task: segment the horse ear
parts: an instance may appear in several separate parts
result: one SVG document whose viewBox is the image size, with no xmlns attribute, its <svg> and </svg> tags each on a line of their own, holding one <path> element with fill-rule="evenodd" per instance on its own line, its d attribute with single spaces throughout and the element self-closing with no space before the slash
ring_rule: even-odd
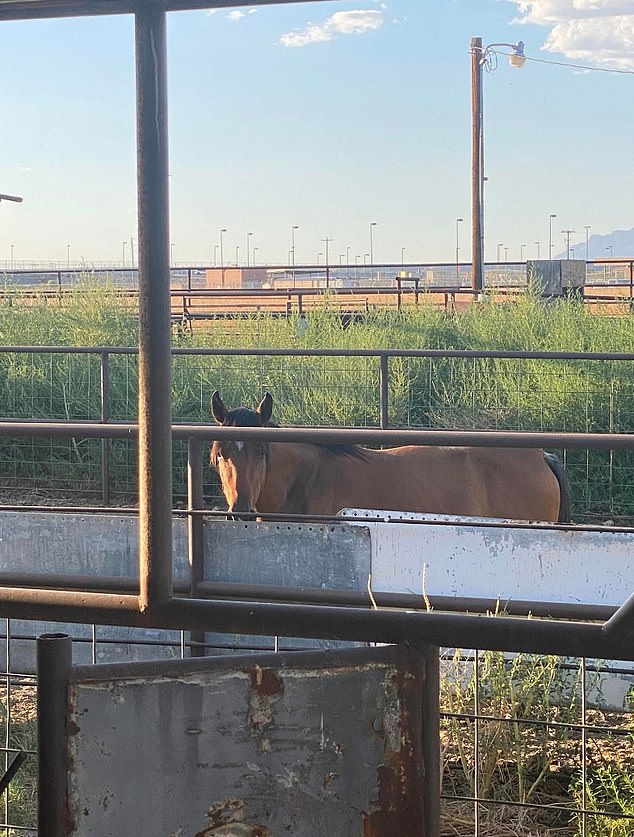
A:
<svg viewBox="0 0 634 837">
<path fill-rule="evenodd" d="M 262 400 L 256 410 L 260 417 L 261 424 L 264 424 L 270 420 L 272 414 L 273 400 L 270 393 L 266 392 Z"/>
<path fill-rule="evenodd" d="M 226 418 L 227 411 L 218 391 L 217 390 L 212 393 L 211 400 L 211 414 L 218 424 L 223 424 Z"/>
</svg>

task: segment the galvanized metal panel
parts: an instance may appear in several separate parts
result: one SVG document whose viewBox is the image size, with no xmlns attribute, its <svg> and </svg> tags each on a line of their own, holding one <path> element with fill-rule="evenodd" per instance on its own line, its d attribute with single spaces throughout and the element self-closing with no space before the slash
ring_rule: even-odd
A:
<svg viewBox="0 0 634 837">
<path fill-rule="evenodd" d="M 369 528 L 372 546 L 372 584 L 374 590 L 423 593 L 430 595 L 465 596 L 499 599 L 502 606 L 509 599 L 612 605 L 619 607 L 634 589 L 634 532 L 617 532 L 569 528 L 558 530 L 522 527 L 511 521 L 494 521 L 487 519 L 374 511 L 361 512 L 358 519 L 363 526 Z M 392 522 L 388 525 L 364 519 L 365 514 L 375 517 L 382 515 L 427 521 L 425 525 Z M 460 525 L 461 519 L 474 525 Z M 346 515 L 356 510 L 345 510 Z"/>
<path fill-rule="evenodd" d="M 179 662 L 168 665 L 110 666 L 79 670 L 71 677 L 69 720 L 69 834 L 73 837 L 104 837 L 127 834 L 137 837 L 193 837 L 197 835 L 277 835 L 349 837 L 353 835 L 421 837 L 423 817 L 421 785 L 421 713 L 424 670 L 419 654 L 394 647 L 331 653 L 306 653 Z"/>
</svg>

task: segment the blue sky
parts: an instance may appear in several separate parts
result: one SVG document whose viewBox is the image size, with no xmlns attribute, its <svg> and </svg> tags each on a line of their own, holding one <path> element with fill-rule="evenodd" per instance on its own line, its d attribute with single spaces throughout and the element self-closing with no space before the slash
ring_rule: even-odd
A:
<svg viewBox="0 0 634 837">
<path fill-rule="evenodd" d="M 323 262 L 327 237 L 331 264 L 348 254 L 351 262 L 369 252 L 369 224 L 374 221 L 373 242 L 376 262 L 452 261 L 455 257 L 457 218 L 465 218 L 459 228 L 461 260 L 470 260 L 470 37 L 481 35 L 485 44 L 523 40 L 529 59 L 522 70 L 511 69 L 503 54 L 495 71 L 484 73 L 486 189 L 486 259 L 496 259 L 499 244 L 508 261 L 524 257 L 548 252 L 549 214 L 553 213 L 554 250 L 563 249 L 562 229 L 573 229 L 572 243 L 584 241 L 586 224 L 597 234 L 634 227 L 632 203 L 633 75 L 587 71 L 546 61 L 634 71 L 634 0 L 322 0 L 313 2 L 169 14 L 168 22 L 171 228 L 174 261 L 214 263 L 222 227 L 225 261 L 245 261 L 248 231 L 251 260 L 270 263 L 288 263 L 294 224 L 297 263 Z M 5 23 L 0 26 L 0 106 L 4 117 L 0 143 L 0 192 L 23 195 L 23 204 L 0 202 L 0 265 L 15 260 L 93 261 L 130 259 L 130 238 L 136 239 L 136 216 L 133 18 L 123 16 Z"/>
</svg>

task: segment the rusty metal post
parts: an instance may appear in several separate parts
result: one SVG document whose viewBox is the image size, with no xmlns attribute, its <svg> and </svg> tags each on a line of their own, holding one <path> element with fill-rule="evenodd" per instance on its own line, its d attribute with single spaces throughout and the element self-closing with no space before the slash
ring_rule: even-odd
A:
<svg viewBox="0 0 634 837">
<path fill-rule="evenodd" d="M 171 353 L 170 300 L 167 91 L 166 13 L 164 8 L 142 3 L 135 12 L 137 99 L 138 234 L 139 278 L 139 489 L 140 523 L 140 608 L 145 610 L 170 600 L 172 592 L 172 513 Z"/>
<path fill-rule="evenodd" d="M 188 550 L 190 569 L 190 595 L 194 598 L 199 597 L 198 586 L 204 578 L 204 536 L 203 519 L 201 515 L 188 515 Z M 202 440 L 188 438 L 188 510 L 201 510 L 204 504 L 203 491 L 203 471 Z M 196 630 L 190 630 L 191 645 L 189 654 L 193 657 L 204 656 L 204 631 Z"/>
<path fill-rule="evenodd" d="M 37 672 L 38 760 L 38 837 L 63 837 L 67 832 L 67 763 L 66 746 L 67 688 L 72 659 L 72 645 L 70 637 L 64 634 L 45 634 L 37 638 Z"/>
<path fill-rule="evenodd" d="M 422 764 L 423 778 L 422 782 L 423 804 L 423 834 L 427 837 L 436 837 L 440 832 L 441 761 L 440 750 L 440 679 L 439 646 L 425 644 L 420 647 L 424 672 L 422 718 Z"/>
</svg>

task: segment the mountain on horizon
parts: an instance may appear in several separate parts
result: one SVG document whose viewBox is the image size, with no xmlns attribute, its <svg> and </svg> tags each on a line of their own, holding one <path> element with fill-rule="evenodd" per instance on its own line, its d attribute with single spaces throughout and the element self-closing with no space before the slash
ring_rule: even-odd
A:
<svg viewBox="0 0 634 837">
<path fill-rule="evenodd" d="M 611 258 L 634 258 L 634 228 L 627 230 L 616 230 L 604 235 L 590 235 L 588 242 L 588 260 Z M 571 248 L 574 252 L 575 259 L 586 259 L 586 246 L 584 241 L 571 242 Z M 565 250 L 554 256 L 558 260 L 568 258 Z"/>
</svg>

